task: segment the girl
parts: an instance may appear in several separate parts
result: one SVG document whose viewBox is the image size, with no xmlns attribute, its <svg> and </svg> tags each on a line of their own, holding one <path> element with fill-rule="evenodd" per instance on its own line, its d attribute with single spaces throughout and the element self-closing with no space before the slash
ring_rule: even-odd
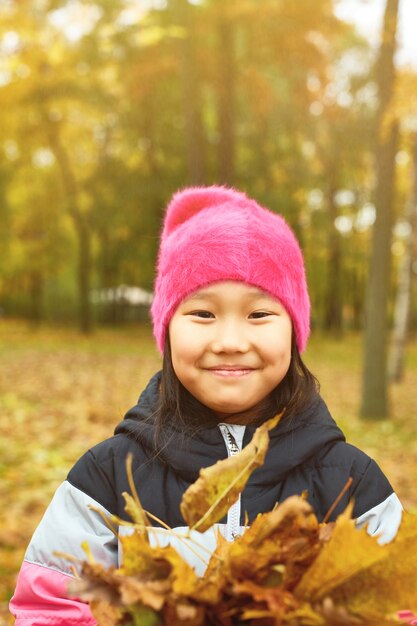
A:
<svg viewBox="0 0 417 626">
<path fill-rule="evenodd" d="M 184 490 L 197 479 L 200 469 L 238 451 L 250 441 L 257 425 L 284 409 L 284 417 L 273 431 L 265 464 L 254 472 L 239 500 L 231 508 L 219 528 L 229 541 L 241 532 L 246 514 L 250 522 L 260 512 L 270 511 L 276 503 L 305 490 L 319 520 L 323 518 L 351 476 L 352 485 L 333 513 L 333 520 L 353 498 L 357 526 L 368 525 L 368 531 L 387 543 L 395 536 L 401 520 L 402 506 L 382 471 L 366 454 L 345 442 L 345 437 L 334 422 L 318 392 L 316 381 L 300 357 L 308 339 L 310 306 L 301 251 L 293 233 L 283 219 L 235 190 L 217 187 L 187 189 L 175 195 L 168 207 L 162 234 L 152 312 L 154 335 L 163 356 L 162 372 L 157 373 L 111 437 L 86 453 L 71 470 L 66 481 L 59 487 L 29 545 L 10 606 L 19 626 L 95 624 L 87 605 L 66 596 L 66 586 L 72 574 L 70 563 L 56 555 L 57 551 L 84 558 L 80 543 L 87 541 L 96 560 L 107 566 L 118 563 L 118 541 L 98 514 L 89 508 L 90 504 L 104 512 L 126 517 L 122 492 L 129 491 L 124 463 L 129 452 L 133 453 L 133 476 L 143 506 L 175 530 L 185 529 L 179 506 Z M 209 546 L 215 533 L 209 531 L 203 536 Z M 197 572 L 203 568 L 194 555 Z"/>
</svg>

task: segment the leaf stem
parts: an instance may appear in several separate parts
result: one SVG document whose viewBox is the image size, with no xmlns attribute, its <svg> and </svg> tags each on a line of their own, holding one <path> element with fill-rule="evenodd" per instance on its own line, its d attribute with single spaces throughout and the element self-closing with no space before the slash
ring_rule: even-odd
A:
<svg viewBox="0 0 417 626">
<path fill-rule="evenodd" d="M 189 529 L 187 535 L 182 535 L 176 532 L 167 524 L 161 520 L 156 516 L 147 511 L 146 510 L 146 514 L 152 519 L 158 523 L 166 530 L 174 536 L 179 539 L 185 543 L 187 540 L 192 543 L 197 547 L 201 549 L 207 553 L 213 556 L 212 551 L 202 544 L 197 541 L 189 534 L 191 529 Z M 152 526 L 148 529 L 151 532 L 161 530 L 156 527 Z M 201 560 L 207 564 L 204 559 L 198 555 Z M 221 561 L 222 559 L 216 555 Z M 187 545 L 189 547 L 187 542 L 186 546 Z"/>
<path fill-rule="evenodd" d="M 352 477 L 349 477 L 349 478 L 342 490 L 335 500 L 326 514 L 324 518 L 322 523 L 326 523 L 329 518 L 340 501 L 350 487 L 353 481 Z"/>
</svg>

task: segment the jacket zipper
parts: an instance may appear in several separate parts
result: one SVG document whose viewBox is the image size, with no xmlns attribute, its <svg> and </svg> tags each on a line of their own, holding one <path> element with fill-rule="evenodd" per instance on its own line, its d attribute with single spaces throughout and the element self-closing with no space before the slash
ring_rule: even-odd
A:
<svg viewBox="0 0 417 626">
<path fill-rule="evenodd" d="M 232 541 L 240 535 L 240 519 L 241 499 L 240 494 L 238 499 L 230 508 L 227 515 L 226 539 Z M 235 456 L 241 451 L 233 435 L 225 424 L 221 424 L 220 428 L 224 438 L 226 445 L 228 456 Z"/>
</svg>

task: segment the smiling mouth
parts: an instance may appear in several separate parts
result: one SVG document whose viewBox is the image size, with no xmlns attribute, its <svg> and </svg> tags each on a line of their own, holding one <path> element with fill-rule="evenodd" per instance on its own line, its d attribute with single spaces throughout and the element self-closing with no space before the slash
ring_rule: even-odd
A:
<svg viewBox="0 0 417 626">
<path fill-rule="evenodd" d="M 208 368 L 208 371 L 213 373 L 214 375 L 226 378 L 235 378 L 245 376 L 249 374 L 254 371 L 254 368 L 251 368 L 239 366 L 220 366 L 216 367 Z"/>
</svg>

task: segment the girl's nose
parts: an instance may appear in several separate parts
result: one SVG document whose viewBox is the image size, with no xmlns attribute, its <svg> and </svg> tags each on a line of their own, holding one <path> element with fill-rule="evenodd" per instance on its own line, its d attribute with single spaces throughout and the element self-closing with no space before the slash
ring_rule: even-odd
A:
<svg viewBox="0 0 417 626">
<path fill-rule="evenodd" d="M 250 343 L 246 333 L 239 323 L 231 320 L 230 322 L 219 324 L 216 329 L 215 335 L 213 338 L 211 346 L 212 351 L 217 354 L 222 353 L 243 353 L 249 351 Z"/>
</svg>

